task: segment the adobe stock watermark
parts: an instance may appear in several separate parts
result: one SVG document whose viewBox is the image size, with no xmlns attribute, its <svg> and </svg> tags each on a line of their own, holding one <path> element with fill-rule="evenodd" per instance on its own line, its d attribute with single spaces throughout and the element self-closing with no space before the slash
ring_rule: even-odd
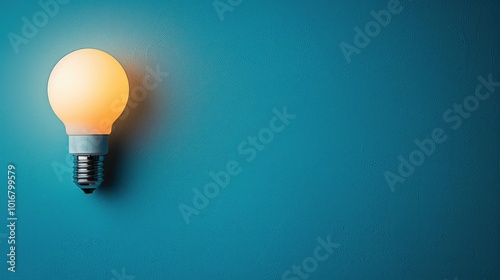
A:
<svg viewBox="0 0 500 280">
<path fill-rule="evenodd" d="M 39 30 L 44 27 L 49 23 L 50 19 L 58 15 L 61 5 L 67 5 L 71 0 L 41 0 L 37 2 L 41 9 L 33 14 L 31 18 L 23 17 L 21 18 L 22 24 L 20 35 L 11 31 L 7 36 L 14 51 L 17 55 L 19 52 L 19 48 L 21 44 L 25 45 L 29 43 L 29 40 L 34 38 L 38 34 Z"/>
<path fill-rule="evenodd" d="M 383 9 L 378 12 L 373 10 L 369 12 L 374 19 L 365 24 L 363 31 L 359 26 L 354 27 L 355 34 L 353 40 L 353 45 L 346 42 L 342 41 L 339 46 L 344 56 L 348 63 L 352 62 L 351 56 L 354 54 L 360 54 L 362 49 L 366 48 L 370 43 L 372 39 L 376 37 L 381 33 L 382 29 L 387 27 L 391 22 L 393 16 L 401 13 L 404 7 L 401 5 L 399 0 L 389 0 L 387 4 L 387 9 Z"/>
<path fill-rule="evenodd" d="M 146 73 L 142 80 L 142 84 L 136 86 L 130 90 L 129 98 L 125 108 L 123 112 L 120 116 L 118 120 L 124 121 L 128 117 L 131 110 L 136 108 L 138 104 L 144 101 L 150 93 L 158 88 L 165 78 L 167 78 L 170 74 L 166 72 L 161 71 L 160 66 L 156 64 L 156 69 L 152 69 L 149 65 L 145 67 Z M 116 100 L 111 104 L 112 110 L 120 110 L 116 108 L 122 108 L 123 104 L 127 100 Z"/>
<path fill-rule="evenodd" d="M 239 6 L 243 1 L 244 0 L 224 0 L 222 1 L 218 0 L 214 0 L 212 4 L 220 20 L 220 21 L 224 21 L 224 14 L 227 12 L 233 12 L 235 8 Z"/>
<path fill-rule="evenodd" d="M 435 127 L 427 139 L 420 140 L 415 138 L 414 142 L 416 147 L 406 158 L 399 154 L 398 158 L 399 164 L 396 173 L 388 170 L 384 172 L 384 177 L 388 185 L 392 192 L 396 191 L 395 185 L 403 183 L 415 172 L 416 168 L 422 165 L 428 157 L 432 156 L 436 152 L 437 146 L 446 142 L 448 138 L 446 130 L 440 127 Z M 443 122 L 447 124 L 452 131 L 458 130 L 465 120 L 469 119 L 475 111 L 479 108 L 481 103 L 489 99 L 492 93 L 496 92 L 496 88 L 500 87 L 500 82 L 494 81 L 491 74 L 486 78 L 479 76 L 478 79 L 479 83 L 477 85 L 474 93 L 464 98 L 462 102 L 453 104 L 452 108 L 446 109 L 442 115 Z"/>
<path fill-rule="evenodd" d="M 134 280 L 135 278 L 135 276 L 133 275 L 127 275 L 125 268 L 124 267 L 121 269 L 121 273 L 120 273 L 115 269 L 114 268 L 111 272 L 113 275 L 114 277 L 110 279 L 112 280 Z"/>
<path fill-rule="evenodd" d="M 229 160 L 226 164 L 223 170 L 216 173 L 211 171 L 207 174 L 211 179 L 201 189 L 197 188 L 192 189 L 194 194 L 191 205 L 184 203 L 180 203 L 178 207 L 181 214 L 187 225 L 191 223 L 190 219 L 192 215 L 199 215 L 201 210 L 205 209 L 209 204 L 211 199 L 215 199 L 220 193 L 221 189 L 225 189 L 229 185 L 231 178 L 240 175 L 243 169 L 239 161 L 233 160 Z M 292 120 L 297 116 L 288 112 L 287 107 L 283 107 L 283 109 L 279 110 L 275 108 L 272 110 L 273 114 L 267 126 L 259 130 L 256 136 L 250 136 L 239 144 L 237 149 L 240 156 L 245 157 L 245 162 L 250 163 L 255 160 L 259 152 L 261 152 L 274 140 L 275 136 L 289 126 Z"/>
<path fill-rule="evenodd" d="M 125 102 L 127 102 L 123 112 L 115 123 L 127 119 L 132 109 L 137 108 L 138 104 L 144 101 L 152 91 L 156 90 L 160 85 L 170 74 L 166 72 L 161 71 L 160 66 L 157 64 L 155 70 L 148 66 L 145 67 L 146 73 L 142 80 L 142 85 L 137 85 L 130 90 L 128 101 L 128 103 L 126 97 L 116 99 L 109 107 L 113 111 L 120 110 Z M 71 179 L 73 175 L 73 155 L 67 154 L 64 164 L 58 161 L 53 161 L 51 165 L 54 172 L 60 183 L 64 181 L 63 175 L 67 173 Z M 108 119 L 104 119 L 100 121 L 102 127 L 106 127 L 112 121 Z M 94 146 L 100 143 L 88 143 L 89 145 Z M 97 141 L 101 141 L 100 137 Z"/>
<path fill-rule="evenodd" d="M 324 262 L 334 253 L 334 249 L 340 248 L 340 244 L 334 243 L 331 240 L 329 235 L 325 240 L 318 236 L 316 240 L 318 244 L 313 251 L 311 256 L 305 257 L 299 265 L 293 264 L 291 268 L 285 271 L 282 275 L 281 280 L 291 280 L 308 279 L 313 273 L 317 271 L 320 263 Z"/>
</svg>

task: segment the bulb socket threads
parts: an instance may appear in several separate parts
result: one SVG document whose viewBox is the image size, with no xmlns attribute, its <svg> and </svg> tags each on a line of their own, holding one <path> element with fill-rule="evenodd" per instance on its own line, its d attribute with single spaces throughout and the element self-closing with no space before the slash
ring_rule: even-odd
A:
<svg viewBox="0 0 500 280">
<path fill-rule="evenodd" d="M 93 193 L 94 190 L 100 186 L 103 181 L 104 167 L 104 156 L 108 151 L 108 135 L 69 135 L 69 152 L 74 155 L 74 173 L 73 178 L 75 183 L 84 193 L 89 194 Z"/>
<path fill-rule="evenodd" d="M 81 188 L 83 192 L 87 194 L 91 194 L 94 190 L 100 186 L 103 181 L 104 163 L 104 156 L 100 155 L 74 155 L 74 181 L 77 186 Z"/>
</svg>

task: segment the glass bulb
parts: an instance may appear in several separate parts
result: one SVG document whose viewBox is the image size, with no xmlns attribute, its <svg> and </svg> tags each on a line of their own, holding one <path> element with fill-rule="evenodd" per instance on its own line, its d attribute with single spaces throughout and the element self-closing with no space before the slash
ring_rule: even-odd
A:
<svg viewBox="0 0 500 280">
<path fill-rule="evenodd" d="M 111 132 L 113 123 L 121 114 L 125 108 L 129 97 L 129 85 L 127 75 L 120 63 L 113 57 L 107 53 L 96 49 L 80 49 L 65 56 L 56 64 L 50 75 L 48 83 L 48 96 L 52 109 L 65 126 L 69 139 L 69 152 L 75 156 L 74 182 L 86 193 L 91 193 L 103 182 L 103 164 L 104 156 L 108 151 L 108 136 Z"/>
</svg>

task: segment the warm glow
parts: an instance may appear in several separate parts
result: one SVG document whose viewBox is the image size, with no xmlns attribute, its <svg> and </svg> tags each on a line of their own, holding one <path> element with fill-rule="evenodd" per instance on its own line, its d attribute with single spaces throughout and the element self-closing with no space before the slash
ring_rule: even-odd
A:
<svg viewBox="0 0 500 280">
<path fill-rule="evenodd" d="M 115 58 L 105 52 L 94 49 L 81 49 L 68 54 L 57 63 L 50 75 L 48 85 L 48 97 L 53 110 L 66 127 L 67 135 L 110 135 L 113 122 L 121 115 L 127 103 L 129 95 L 129 86 L 127 76 L 123 68 Z"/>
</svg>

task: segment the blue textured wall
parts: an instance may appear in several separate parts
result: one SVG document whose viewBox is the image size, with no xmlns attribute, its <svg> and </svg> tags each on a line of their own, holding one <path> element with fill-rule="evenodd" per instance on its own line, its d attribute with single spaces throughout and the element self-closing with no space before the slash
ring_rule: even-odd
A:
<svg viewBox="0 0 500 280">
<path fill-rule="evenodd" d="M 500 137 L 498 84 L 480 79 L 500 81 L 500 4 L 496 1 L 388 1 L 248 1 L 244 0 L 198 1 L 62 1 L 47 15 L 37 1 L 3 1 L 0 5 L 0 49 L 2 97 L 0 150 L 1 222 L 7 224 L 7 164 L 16 165 L 16 273 L 7 270 L 9 228 L 0 225 L 0 279 L 407 279 L 500 279 L 500 186 L 499 165 Z M 64 127 L 49 107 L 46 89 L 49 73 L 57 61 L 68 52 L 85 47 L 100 48 L 115 56 L 125 66 L 134 90 L 126 115 L 115 124 L 107 159 L 106 183 L 92 195 L 84 195 L 72 182 Z M 141 82 L 152 70 L 161 72 L 156 87 L 141 93 Z M 231 170 L 230 183 L 217 182 L 208 174 Z M 284 107 L 294 117 L 283 121 L 275 117 Z M 35 33 L 22 19 L 39 24 Z M 372 9 L 382 23 L 373 24 Z M 414 142 L 425 141 L 422 149 Z"/>
</svg>

